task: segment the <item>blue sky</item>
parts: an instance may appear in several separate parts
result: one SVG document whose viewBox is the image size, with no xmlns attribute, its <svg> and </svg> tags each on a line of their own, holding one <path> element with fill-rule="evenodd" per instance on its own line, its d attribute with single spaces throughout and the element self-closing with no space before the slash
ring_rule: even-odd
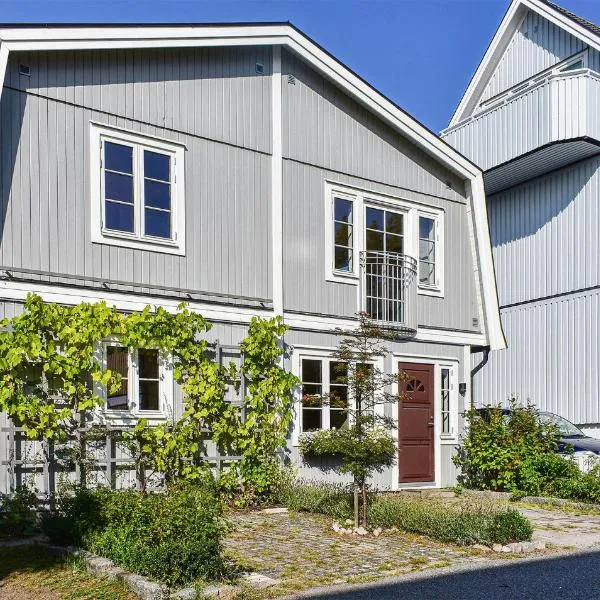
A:
<svg viewBox="0 0 600 600">
<path fill-rule="evenodd" d="M 0 19 L 5 22 L 197 22 L 290 20 L 368 81 L 429 127 L 438 131 L 446 125 L 484 51 L 509 4 L 509 0 L 43 0 L 0 0 Z M 555 0 L 564 7 L 596 23 L 600 23 L 600 0 Z"/>
</svg>

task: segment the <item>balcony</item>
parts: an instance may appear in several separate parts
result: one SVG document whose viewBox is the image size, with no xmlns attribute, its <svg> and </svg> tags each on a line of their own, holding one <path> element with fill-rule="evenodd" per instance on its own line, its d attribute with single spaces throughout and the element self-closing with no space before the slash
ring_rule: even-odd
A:
<svg viewBox="0 0 600 600">
<path fill-rule="evenodd" d="M 372 251 L 361 251 L 360 256 L 360 287 L 361 309 L 379 326 L 397 337 L 409 337 L 415 335 L 417 331 L 417 315 L 416 311 L 417 287 L 417 261 L 412 257 L 394 252 Z"/>
<path fill-rule="evenodd" d="M 588 69 L 581 69 L 574 71 L 554 73 L 532 79 L 489 101 L 480 111 L 442 133 L 442 138 L 478 165 L 485 171 L 486 192 L 490 194 L 585 158 L 599 152 L 600 126 L 598 111 L 600 104 L 600 75 Z"/>
</svg>

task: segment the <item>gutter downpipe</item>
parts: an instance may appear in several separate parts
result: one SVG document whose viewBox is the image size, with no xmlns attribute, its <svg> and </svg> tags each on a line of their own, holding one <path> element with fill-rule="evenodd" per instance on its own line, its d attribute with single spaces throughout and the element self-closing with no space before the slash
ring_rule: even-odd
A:
<svg viewBox="0 0 600 600">
<path fill-rule="evenodd" d="M 474 376 L 488 363 L 490 351 L 490 345 L 476 348 L 475 351 L 483 351 L 483 357 L 481 361 L 471 370 L 471 408 L 474 408 L 475 404 L 474 399 Z"/>
</svg>

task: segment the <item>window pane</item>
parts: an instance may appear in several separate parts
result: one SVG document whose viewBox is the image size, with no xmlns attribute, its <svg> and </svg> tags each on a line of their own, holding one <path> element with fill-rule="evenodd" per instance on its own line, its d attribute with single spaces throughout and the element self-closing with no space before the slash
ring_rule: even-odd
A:
<svg viewBox="0 0 600 600">
<path fill-rule="evenodd" d="M 150 208 L 145 208 L 145 218 L 144 231 L 145 235 L 169 239 L 171 238 L 171 213 L 169 212 L 154 210 Z"/>
<path fill-rule="evenodd" d="M 104 168 L 113 171 L 118 171 L 122 173 L 133 173 L 133 149 L 131 146 L 127 146 L 110 142 L 104 142 Z"/>
<path fill-rule="evenodd" d="M 347 365 L 345 362 L 335 361 L 331 361 L 330 364 L 330 383 L 345 384 L 347 383 Z"/>
<path fill-rule="evenodd" d="M 430 262 L 434 262 L 435 254 L 435 243 L 425 240 L 419 240 L 419 259 Z"/>
<path fill-rule="evenodd" d="M 347 387 L 343 386 L 331 386 L 330 389 L 329 399 L 330 407 L 333 409 L 343 409 L 347 408 Z"/>
<path fill-rule="evenodd" d="M 133 203 L 133 177 L 128 175 L 123 175 L 110 172 L 105 172 L 105 182 L 104 195 L 105 199 L 116 200 L 129 203 Z"/>
<path fill-rule="evenodd" d="M 322 392 L 322 388 L 320 385 L 312 384 L 304 384 L 302 387 L 302 402 L 304 407 L 321 408 L 323 401 Z"/>
<path fill-rule="evenodd" d="M 330 413 L 330 428 L 335 429 L 340 429 L 347 426 L 348 422 L 348 415 L 347 411 L 343 410 L 332 410 Z"/>
<path fill-rule="evenodd" d="M 352 223 L 352 201 L 340 198 L 335 198 L 334 203 L 334 220 L 338 221 L 342 221 L 348 223 Z"/>
<path fill-rule="evenodd" d="M 126 410 L 128 407 L 128 352 L 127 348 L 112 346 L 107 347 L 107 368 L 112 371 L 121 374 L 121 384 L 118 390 L 107 393 L 107 408 L 113 410 Z"/>
<path fill-rule="evenodd" d="M 322 425 L 322 415 L 321 410 L 304 409 L 302 415 L 302 421 L 303 419 L 302 427 L 303 431 L 308 431 L 321 429 Z"/>
<path fill-rule="evenodd" d="M 170 156 L 146 150 L 144 152 L 144 177 L 169 182 L 170 180 Z"/>
<path fill-rule="evenodd" d="M 384 227 L 384 211 L 372 208 L 366 208 L 366 227 L 372 229 L 383 231 Z"/>
<path fill-rule="evenodd" d="M 322 383 L 322 365 L 320 360 L 308 359 L 302 359 L 302 381 L 312 383 Z"/>
<path fill-rule="evenodd" d="M 386 211 L 386 231 L 390 233 L 403 234 L 403 215 L 397 213 Z"/>
<path fill-rule="evenodd" d="M 159 382 L 150 380 L 140 380 L 139 385 L 139 406 L 140 410 L 151 410 L 155 411 L 159 410 Z"/>
<path fill-rule="evenodd" d="M 441 370 L 441 386 L 442 390 L 448 390 L 449 388 L 449 381 L 450 373 L 449 369 L 443 368 Z"/>
<path fill-rule="evenodd" d="M 435 284 L 435 265 L 430 263 L 420 262 L 419 265 L 419 280 L 421 284 L 431 285 Z"/>
<path fill-rule="evenodd" d="M 384 233 L 380 232 L 368 230 L 366 232 L 366 247 L 367 251 L 384 251 Z"/>
<path fill-rule="evenodd" d="M 134 232 L 134 210 L 133 205 L 123 204 L 107 201 L 105 203 L 105 226 L 107 229 L 119 231 L 130 232 Z"/>
<path fill-rule="evenodd" d="M 344 248 L 336 246 L 335 249 L 334 266 L 335 270 L 342 271 L 352 271 L 353 267 L 352 262 L 352 250 L 348 248 Z"/>
<path fill-rule="evenodd" d="M 419 217 L 419 238 L 425 239 L 434 240 L 435 225 L 435 221 L 433 219 L 425 217 Z"/>
<path fill-rule="evenodd" d="M 396 235 L 391 235 L 387 234 L 386 237 L 386 252 L 396 252 L 402 254 L 403 252 L 403 237 Z"/>
<path fill-rule="evenodd" d="M 159 375 L 158 356 L 158 350 L 154 349 L 138 349 L 138 359 L 139 377 L 143 379 L 158 379 Z"/>
<path fill-rule="evenodd" d="M 352 246 L 352 226 L 342 223 L 335 223 L 335 244 L 338 245 L 350 247 Z"/>
<path fill-rule="evenodd" d="M 144 202 L 146 206 L 170 210 L 171 205 L 171 200 L 170 196 L 171 192 L 171 188 L 170 184 L 157 182 L 146 179 L 144 183 Z"/>
</svg>

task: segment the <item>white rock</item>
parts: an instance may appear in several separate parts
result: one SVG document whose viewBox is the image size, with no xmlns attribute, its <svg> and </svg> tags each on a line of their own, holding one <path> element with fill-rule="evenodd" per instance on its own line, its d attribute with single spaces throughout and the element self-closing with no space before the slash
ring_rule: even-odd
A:
<svg viewBox="0 0 600 600">
<path fill-rule="evenodd" d="M 522 544 L 517 542 L 513 543 L 508 544 L 508 548 L 509 547 L 511 552 L 516 553 L 520 553 L 523 551 L 522 548 Z"/>
<path fill-rule="evenodd" d="M 261 512 L 265 514 L 284 514 L 288 513 L 288 509 L 284 507 L 274 507 L 276 508 L 271 508 L 263 509 Z"/>
<path fill-rule="evenodd" d="M 340 533 L 344 531 L 338 523 L 337 521 L 334 521 L 332 525 L 332 528 L 334 532 Z"/>
<path fill-rule="evenodd" d="M 495 552 L 502 552 L 502 550 L 503 546 L 500 544 L 495 544 L 492 546 L 492 550 Z"/>
<path fill-rule="evenodd" d="M 362 526 L 355 529 L 355 533 L 362 536 L 367 535 L 368 535 L 368 531 L 364 528 Z"/>
<path fill-rule="evenodd" d="M 545 550 L 546 548 L 546 543 L 538 540 L 533 542 L 533 549 L 536 550 Z"/>
<path fill-rule="evenodd" d="M 382 531 L 382 529 L 381 528 L 376 528 L 373 532 L 373 534 L 375 537 L 379 537 L 381 535 Z"/>
<path fill-rule="evenodd" d="M 198 596 L 197 591 L 193 588 L 183 588 L 179 590 L 170 594 L 170 599 L 185 600 L 195 600 Z"/>
<path fill-rule="evenodd" d="M 345 522 L 346 525 L 353 526 L 354 523 L 352 519 L 346 519 Z"/>
<path fill-rule="evenodd" d="M 482 544 L 475 544 L 472 546 L 474 550 L 475 549 L 479 550 L 483 552 L 490 552 L 491 550 L 491 548 Z"/>
<path fill-rule="evenodd" d="M 243 582 L 248 585 L 255 588 L 266 588 L 277 584 L 279 581 L 269 577 L 258 573 L 251 573 L 246 575 L 242 578 Z"/>
<path fill-rule="evenodd" d="M 522 552 L 525 553 L 529 553 L 535 550 L 534 545 L 532 542 L 522 542 L 521 544 Z"/>
<path fill-rule="evenodd" d="M 510 553 L 512 552 L 511 548 L 507 545 L 503 545 L 501 549 L 501 552 L 504 553 Z"/>
</svg>

